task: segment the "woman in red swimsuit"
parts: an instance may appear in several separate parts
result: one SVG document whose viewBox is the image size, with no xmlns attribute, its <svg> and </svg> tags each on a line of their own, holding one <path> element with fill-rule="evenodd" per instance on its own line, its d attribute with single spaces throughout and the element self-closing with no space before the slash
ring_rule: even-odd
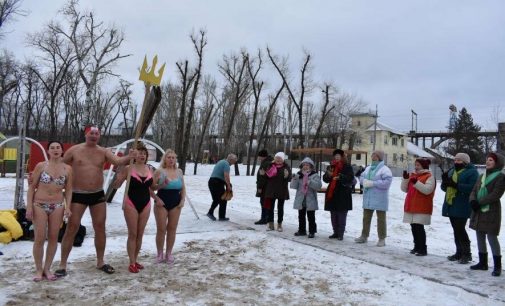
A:
<svg viewBox="0 0 505 306">
<path fill-rule="evenodd" d="M 128 192 L 123 204 L 123 210 L 128 230 L 127 249 L 130 262 L 128 269 L 131 273 L 137 273 L 144 268 L 138 261 L 138 256 L 141 248 L 144 231 L 150 215 L 150 205 L 152 192 L 151 187 L 153 180 L 152 174 L 150 168 L 146 165 L 148 154 L 147 148 L 140 142 L 137 146 L 138 153 L 133 165 L 126 167 L 125 171 L 119 174 L 116 182 L 118 186 L 126 179 L 126 175 L 130 172 L 131 176 Z"/>
<path fill-rule="evenodd" d="M 34 236 L 33 253 L 36 269 L 36 274 L 32 280 L 36 282 L 46 279 L 53 282 L 57 277 L 49 271 L 51 267 L 57 247 L 59 230 L 63 220 L 63 216 L 69 217 L 71 213 L 70 210 L 72 191 L 72 171 L 71 167 L 63 163 L 62 159 L 63 153 L 63 147 L 61 143 L 57 141 L 50 141 L 47 146 L 49 161 L 38 163 L 33 171 L 30 185 L 27 194 L 27 205 L 26 216 L 28 220 L 33 220 L 34 228 Z M 44 245 L 47 236 L 48 243 L 45 256 L 45 261 L 43 265 Z"/>
</svg>

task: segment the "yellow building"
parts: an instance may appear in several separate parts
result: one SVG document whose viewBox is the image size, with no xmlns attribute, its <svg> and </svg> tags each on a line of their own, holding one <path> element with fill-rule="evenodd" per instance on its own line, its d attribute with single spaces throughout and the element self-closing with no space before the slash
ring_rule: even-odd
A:
<svg viewBox="0 0 505 306">
<path fill-rule="evenodd" d="M 356 134 L 353 149 L 365 151 L 369 152 L 368 159 L 368 165 L 371 161 L 371 154 L 373 150 L 374 134 L 376 139 L 375 150 L 384 150 L 385 154 L 384 161 L 390 168 L 405 169 L 407 165 L 407 135 L 379 121 L 375 122 L 375 114 L 369 113 L 355 113 L 350 115 L 351 119 L 351 128 Z M 365 165 L 365 157 L 358 154 L 352 156 L 352 164 L 361 165 Z"/>
</svg>

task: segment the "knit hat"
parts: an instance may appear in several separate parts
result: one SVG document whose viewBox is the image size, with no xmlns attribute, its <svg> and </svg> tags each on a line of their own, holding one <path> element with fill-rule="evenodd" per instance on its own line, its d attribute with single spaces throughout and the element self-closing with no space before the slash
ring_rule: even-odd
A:
<svg viewBox="0 0 505 306">
<path fill-rule="evenodd" d="M 307 157 L 305 157 L 302 161 L 300 165 L 301 168 L 303 165 L 304 164 L 310 164 L 313 169 L 315 166 L 315 165 L 311 158 Z"/>
<path fill-rule="evenodd" d="M 498 156 L 494 153 L 490 152 L 492 153 L 490 153 L 486 156 L 489 158 L 491 158 L 496 162 L 494 163 L 498 162 Z"/>
<path fill-rule="evenodd" d="M 431 163 L 432 162 L 428 159 L 424 158 L 420 158 L 416 159 L 416 161 L 417 162 L 421 165 L 423 169 L 429 169 L 429 167 Z"/>
<path fill-rule="evenodd" d="M 377 156 L 381 162 L 382 161 L 384 160 L 384 155 L 385 155 L 384 151 L 380 150 L 377 150 L 373 151 L 372 156 L 373 154 L 377 155 Z"/>
<path fill-rule="evenodd" d="M 342 158 L 344 155 L 344 151 L 340 149 L 335 149 L 333 152 L 333 156 L 337 155 L 337 154 L 341 156 Z"/>
<path fill-rule="evenodd" d="M 285 155 L 284 152 L 279 152 L 275 154 L 275 157 L 279 157 L 283 160 L 285 159 Z"/>
<path fill-rule="evenodd" d="M 86 126 L 84 130 L 84 134 L 86 135 L 90 132 L 95 131 L 99 133 L 100 133 L 100 129 L 96 126 L 92 125 L 87 125 L 89 126 Z"/>
<path fill-rule="evenodd" d="M 458 153 L 455 155 L 455 159 L 459 159 L 463 161 L 466 164 L 470 164 L 470 158 L 468 154 L 464 153 Z"/>
<path fill-rule="evenodd" d="M 259 151 L 258 154 L 259 157 L 268 157 L 268 151 L 265 149 L 263 149 Z"/>
</svg>

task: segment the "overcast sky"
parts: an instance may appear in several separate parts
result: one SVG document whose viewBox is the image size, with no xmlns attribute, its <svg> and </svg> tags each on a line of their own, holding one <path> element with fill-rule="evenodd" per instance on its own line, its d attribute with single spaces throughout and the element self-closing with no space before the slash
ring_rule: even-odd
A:
<svg viewBox="0 0 505 306">
<path fill-rule="evenodd" d="M 179 1 L 99 0 L 93 1 L 81 1 L 81 8 L 94 10 L 96 18 L 115 25 L 124 31 L 126 38 L 122 51 L 133 55 L 120 63 L 117 68 L 122 77 L 135 83 L 135 95 L 141 99 L 143 86 L 138 80 L 138 69 L 145 55 L 159 54 L 160 61 L 167 61 L 164 79 L 176 79 L 175 61 L 187 58 L 194 63 L 193 51 L 188 35 L 194 30 L 205 28 L 208 32 L 208 44 L 203 73 L 210 73 L 220 80 L 216 65 L 225 53 L 236 52 L 245 47 L 251 52 L 269 45 L 276 55 L 289 55 L 293 74 L 300 69 L 304 48 L 313 54 L 313 79 L 317 84 L 332 81 L 344 90 L 357 94 L 366 101 L 371 109 L 378 105 L 380 121 L 400 130 L 407 131 L 411 129 L 411 108 L 418 113 L 418 130 L 433 130 L 444 129 L 448 123 L 450 104 L 455 104 L 460 109 L 465 106 L 474 117 L 474 121 L 486 129 L 495 128 L 491 114 L 500 108 L 500 120 L 505 122 L 505 1 L 427 0 L 368 1 L 362 0 L 284 0 L 226 1 L 189 0 Z M 9 31 L 0 46 L 15 52 L 18 58 L 29 57 L 33 51 L 25 47 L 26 33 L 38 31 L 51 19 L 58 18 L 57 12 L 65 2 L 61 0 L 42 1 L 38 0 L 24 0 L 21 7 L 30 13 L 7 26 Z M 277 76 L 268 71 L 268 78 L 272 84 L 278 81 Z"/>
</svg>

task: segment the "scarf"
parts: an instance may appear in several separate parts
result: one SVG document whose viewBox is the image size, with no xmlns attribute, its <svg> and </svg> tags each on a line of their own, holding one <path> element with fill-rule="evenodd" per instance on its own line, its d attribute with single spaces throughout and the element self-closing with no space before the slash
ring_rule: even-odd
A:
<svg viewBox="0 0 505 306">
<path fill-rule="evenodd" d="M 372 161 L 372 163 L 370 167 L 370 169 L 368 173 L 366 178 L 369 180 L 372 180 L 375 176 L 377 171 L 381 168 L 382 162 L 380 161 Z M 372 187 L 367 187 L 364 189 L 368 189 Z"/>
<path fill-rule="evenodd" d="M 270 178 L 274 177 L 276 176 L 278 172 L 278 168 L 280 168 L 284 165 L 283 164 L 279 165 L 278 164 L 274 164 L 266 171 L 266 175 Z"/>
<path fill-rule="evenodd" d="M 331 182 L 329 184 L 326 195 L 326 200 L 329 201 L 333 198 L 333 194 L 337 184 L 337 180 L 334 180 L 333 178 L 339 176 L 343 168 L 344 164 L 342 160 L 338 161 L 333 160 L 331 164 L 333 168 L 332 177 L 331 175 L 332 178 Z"/>
<path fill-rule="evenodd" d="M 446 200 L 448 205 L 452 205 L 453 203 L 454 198 L 455 198 L 457 193 L 457 189 L 453 187 L 448 187 L 446 193 Z M 456 182 L 457 184 L 459 175 L 466 169 L 464 168 L 456 171 L 456 168 L 453 172 L 451 179 L 455 182 Z"/>
<path fill-rule="evenodd" d="M 484 197 L 488 195 L 488 191 L 486 187 L 489 183 L 495 179 L 500 173 L 500 169 L 495 169 L 493 172 L 492 171 L 488 177 L 486 171 L 481 177 L 481 184 L 477 194 L 477 200 L 479 201 Z M 487 205 L 482 205 L 480 209 L 482 211 L 480 212 L 485 212 L 489 211 L 489 204 L 485 204 Z"/>
<path fill-rule="evenodd" d="M 306 171 L 308 172 L 302 172 L 303 176 L 302 185 L 302 193 L 305 195 L 307 195 L 308 190 L 309 186 L 309 177 L 310 171 Z"/>
</svg>

